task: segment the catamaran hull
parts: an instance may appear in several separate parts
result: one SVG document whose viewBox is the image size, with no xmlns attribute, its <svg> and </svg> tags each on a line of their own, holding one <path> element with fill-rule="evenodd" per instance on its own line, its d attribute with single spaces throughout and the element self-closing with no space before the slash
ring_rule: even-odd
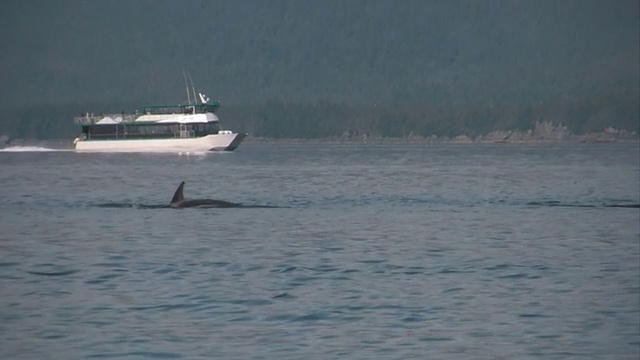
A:
<svg viewBox="0 0 640 360">
<path fill-rule="evenodd" d="M 75 139 L 75 151 L 100 152 L 195 152 L 218 151 L 233 151 L 242 141 L 246 135 L 235 133 L 230 133 L 226 134 L 216 134 L 195 138 L 144 139 L 100 140 L 83 140 Z"/>
</svg>

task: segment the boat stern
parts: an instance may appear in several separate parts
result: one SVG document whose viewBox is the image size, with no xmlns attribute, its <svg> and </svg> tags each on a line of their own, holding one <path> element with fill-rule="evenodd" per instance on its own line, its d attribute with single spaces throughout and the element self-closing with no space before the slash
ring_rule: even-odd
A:
<svg viewBox="0 0 640 360">
<path fill-rule="evenodd" d="M 232 151 L 236 149 L 241 143 L 243 141 L 247 134 L 243 133 L 234 133 L 228 130 L 220 130 L 217 134 L 213 135 L 209 135 L 204 138 L 210 138 L 210 144 L 209 151 Z"/>
<path fill-rule="evenodd" d="M 236 149 L 241 143 L 247 135 L 246 133 L 236 133 L 234 138 L 224 151 L 232 151 Z"/>
</svg>

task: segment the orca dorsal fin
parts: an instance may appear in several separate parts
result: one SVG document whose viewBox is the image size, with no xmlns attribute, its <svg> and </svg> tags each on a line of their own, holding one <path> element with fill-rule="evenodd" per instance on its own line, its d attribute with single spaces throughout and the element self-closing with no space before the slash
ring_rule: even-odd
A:
<svg viewBox="0 0 640 360">
<path fill-rule="evenodd" d="M 184 201 L 183 189 L 186 182 L 182 181 L 175 192 L 170 204 L 171 206 L 178 205 L 178 207 L 180 203 Z"/>
</svg>

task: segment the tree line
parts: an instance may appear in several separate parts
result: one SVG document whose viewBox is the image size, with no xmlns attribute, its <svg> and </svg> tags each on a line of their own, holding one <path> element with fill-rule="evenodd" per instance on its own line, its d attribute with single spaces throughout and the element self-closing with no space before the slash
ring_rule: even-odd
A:
<svg viewBox="0 0 640 360">
<path fill-rule="evenodd" d="M 509 104 L 520 105 L 576 99 L 622 89 L 635 89 L 638 85 L 638 0 L 495 1 L 351 0 L 300 1 L 296 0 L 207 0 L 171 1 L 133 0 L 125 2 L 58 0 L 33 3 L 16 1 L 0 2 L 0 41 L 3 51 L 0 61 L 0 109 L 22 105 L 63 104 L 77 100 L 79 112 L 100 101 L 117 105 L 136 98 L 138 105 L 179 102 L 184 96 L 183 69 L 191 72 L 196 87 L 214 99 L 239 107 L 261 104 L 266 110 L 276 102 L 317 106 L 322 103 L 345 104 L 351 108 L 375 106 L 456 107 Z"/>
<path fill-rule="evenodd" d="M 496 131 L 525 130 L 532 129 L 536 122 L 546 121 L 565 126 L 574 134 L 584 134 L 600 132 L 610 127 L 640 134 L 640 95 L 638 90 L 626 90 L 576 99 L 521 105 L 488 104 L 476 105 L 459 105 L 453 104 L 432 106 L 402 105 L 384 105 L 356 106 L 347 104 L 326 102 L 304 103 L 275 100 L 252 106 L 222 106 L 218 112 L 222 128 L 247 133 L 256 137 L 309 139 L 371 137 L 394 138 L 421 136 L 455 137 L 462 134 L 474 137 Z M 72 120 L 80 106 L 76 103 L 64 105 L 46 105 L 5 111 L 5 120 L 0 125 L 0 135 L 24 139 L 72 139 L 79 131 Z M 82 109 L 93 109 L 107 113 L 119 113 L 121 108 L 127 112 L 133 111 L 133 104 L 118 104 L 97 103 L 83 105 Z"/>
</svg>

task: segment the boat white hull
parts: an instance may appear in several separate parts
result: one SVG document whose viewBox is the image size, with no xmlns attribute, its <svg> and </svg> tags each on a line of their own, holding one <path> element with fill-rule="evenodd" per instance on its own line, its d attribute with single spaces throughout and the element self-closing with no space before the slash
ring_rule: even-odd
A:
<svg viewBox="0 0 640 360">
<path fill-rule="evenodd" d="M 215 134 L 194 138 L 143 139 L 101 140 L 85 140 L 75 139 L 75 151 L 104 152 L 194 152 L 217 151 L 233 151 L 241 142 L 244 138 L 246 134 L 228 133 L 222 134 Z"/>
</svg>

